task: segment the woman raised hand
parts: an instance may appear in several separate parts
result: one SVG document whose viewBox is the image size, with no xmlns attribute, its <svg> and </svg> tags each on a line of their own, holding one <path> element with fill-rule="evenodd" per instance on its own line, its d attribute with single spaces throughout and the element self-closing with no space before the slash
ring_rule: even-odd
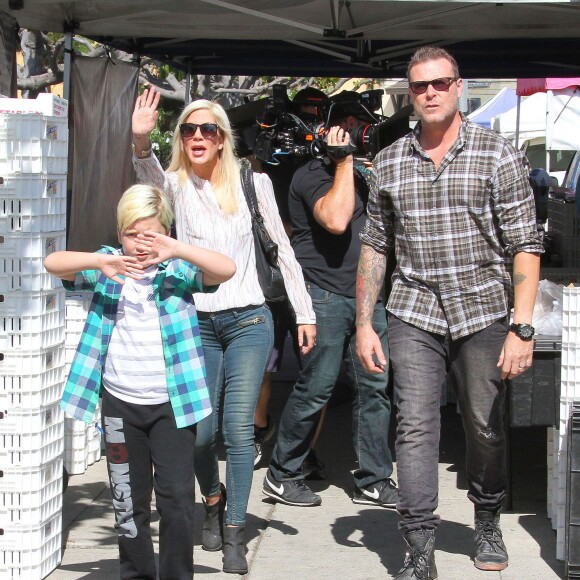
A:
<svg viewBox="0 0 580 580">
<path fill-rule="evenodd" d="M 142 94 L 137 97 L 132 117 L 132 129 L 133 141 L 137 157 L 143 157 L 148 156 L 151 147 L 149 139 L 149 135 L 155 127 L 158 119 L 158 113 L 157 109 L 161 94 L 152 87 L 148 89 L 145 88 Z"/>
</svg>

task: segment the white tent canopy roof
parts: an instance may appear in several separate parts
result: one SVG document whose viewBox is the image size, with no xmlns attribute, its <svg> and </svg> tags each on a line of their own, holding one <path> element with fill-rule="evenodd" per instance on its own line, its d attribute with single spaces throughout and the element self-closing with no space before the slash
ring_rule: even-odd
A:
<svg viewBox="0 0 580 580">
<path fill-rule="evenodd" d="M 519 136 L 519 143 L 533 139 L 544 138 L 546 142 L 546 148 L 550 150 L 580 150 L 580 88 L 569 88 L 561 90 L 550 91 L 546 93 L 536 93 L 521 100 L 520 111 Z M 515 141 L 517 122 L 517 106 L 508 111 L 493 118 L 491 127 L 510 140 Z"/>
</svg>

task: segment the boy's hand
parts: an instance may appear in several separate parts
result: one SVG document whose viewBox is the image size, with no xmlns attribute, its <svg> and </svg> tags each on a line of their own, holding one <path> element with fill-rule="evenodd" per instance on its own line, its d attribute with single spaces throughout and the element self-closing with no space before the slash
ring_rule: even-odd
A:
<svg viewBox="0 0 580 580">
<path fill-rule="evenodd" d="M 99 256 L 98 262 L 100 271 L 112 280 L 121 284 L 124 284 L 124 280 L 118 276 L 122 275 L 137 280 L 141 278 L 143 266 L 139 263 L 135 257 L 125 256 L 107 255 L 103 254 Z"/>
<path fill-rule="evenodd" d="M 136 238 L 139 248 L 143 248 L 149 255 L 141 264 L 144 268 L 155 265 L 172 258 L 176 257 L 176 250 L 178 245 L 178 241 L 171 237 L 154 231 L 147 231 L 142 234 L 138 234 Z"/>
</svg>

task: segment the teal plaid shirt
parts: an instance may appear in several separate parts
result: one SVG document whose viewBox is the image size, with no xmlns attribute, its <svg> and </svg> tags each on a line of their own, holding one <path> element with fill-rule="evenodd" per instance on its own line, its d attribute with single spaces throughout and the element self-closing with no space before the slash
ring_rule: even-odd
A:
<svg viewBox="0 0 580 580">
<path fill-rule="evenodd" d="M 178 429 L 197 423 L 212 412 L 207 385 L 204 359 L 197 315 L 192 294 L 196 292 L 214 292 L 218 286 L 204 287 L 201 281 L 201 270 L 184 261 L 175 259 L 160 263 L 153 281 L 155 300 L 159 313 L 168 392 Z M 67 290 L 93 291 L 93 297 L 85 325 L 71 367 L 60 405 L 66 413 L 86 422 L 91 422 L 102 390 L 102 371 L 115 321 L 122 285 L 108 278 L 98 270 L 87 270 L 77 274 L 74 282 L 62 281 Z M 120 250 L 105 246 L 97 253 L 120 254 Z"/>
</svg>

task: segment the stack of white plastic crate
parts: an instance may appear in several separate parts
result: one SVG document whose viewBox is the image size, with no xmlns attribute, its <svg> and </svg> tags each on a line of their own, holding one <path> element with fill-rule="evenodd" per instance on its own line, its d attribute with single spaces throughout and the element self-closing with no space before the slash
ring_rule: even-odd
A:
<svg viewBox="0 0 580 580">
<path fill-rule="evenodd" d="M 65 417 L 65 439 L 64 462 L 65 468 L 69 474 L 81 474 L 85 472 L 86 468 L 101 458 L 100 404 L 92 423 L 88 424 L 70 417 Z M 92 293 L 82 292 L 67 292 L 65 300 L 65 315 L 66 323 L 65 346 L 65 373 L 67 376 L 83 329 L 92 297 Z"/>
<path fill-rule="evenodd" d="M 57 566 L 61 557 L 63 449 L 64 422 L 59 403 L 64 377 L 64 291 L 59 281 L 44 271 L 43 260 L 50 252 L 65 249 L 66 201 L 66 180 L 68 149 L 68 132 L 65 102 L 48 94 L 37 100 L 0 99 L 0 323 L 1 327 L 0 340 L 0 579 L 42 579 Z"/>
<path fill-rule="evenodd" d="M 559 429 L 550 430 L 548 436 L 548 445 L 552 444 L 552 450 L 549 454 L 548 475 L 551 479 L 548 484 L 548 514 L 551 518 L 553 527 L 557 533 L 557 558 L 565 560 L 566 532 L 566 499 L 568 472 L 568 432 L 570 415 L 574 402 L 580 401 L 580 288 L 564 288 L 563 307 L 563 319 L 560 408 Z"/>
</svg>

